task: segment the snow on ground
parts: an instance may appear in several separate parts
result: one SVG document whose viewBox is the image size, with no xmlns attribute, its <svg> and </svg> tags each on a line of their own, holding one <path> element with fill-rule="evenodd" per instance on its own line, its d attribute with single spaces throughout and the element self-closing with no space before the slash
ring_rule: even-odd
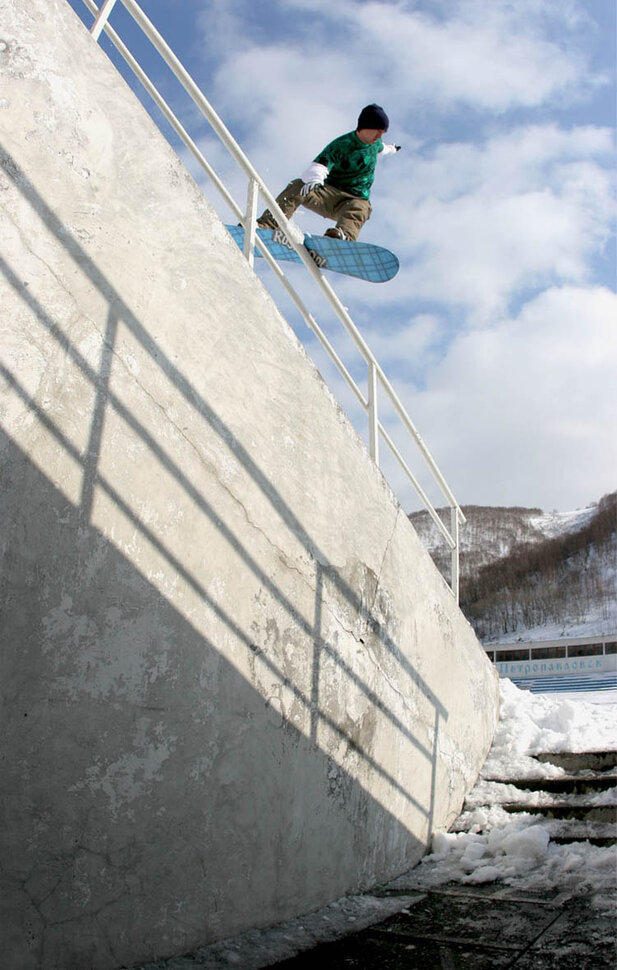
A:
<svg viewBox="0 0 617 970">
<path fill-rule="evenodd" d="M 598 511 L 596 505 L 586 508 L 568 512 L 544 512 L 539 515 L 533 515 L 529 517 L 529 524 L 550 539 L 563 535 L 569 532 L 576 532 L 581 530 L 591 521 Z"/>
<path fill-rule="evenodd" d="M 549 773 L 564 774 L 563 769 L 537 763 L 532 756 L 541 752 L 610 750 L 617 749 L 617 691 L 602 692 L 612 697 L 612 703 L 604 696 L 600 704 L 560 694 L 536 694 L 517 688 L 509 679 L 500 679 L 501 706 L 499 723 L 491 749 L 482 771 L 483 778 L 540 777 Z"/>
<path fill-rule="evenodd" d="M 531 755 L 541 752 L 611 750 L 617 748 L 617 691 L 611 691 L 612 699 L 601 696 L 601 703 L 556 695 L 533 694 L 519 689 L 509 680 L 500 680 L 501 715 L 495 739 L 477 787 L 470 795 L 471 809 L 460 818 L 467 832 L 436 832 L 431 851 L 413 871 L 391 885 L 429 889 L 452 881 L 471 885 L 500 881 L 521 891 L 553 893 L 559 891 L 596 893 L 595 900 L 598 906 L 608 905 L 608 898 L 616 888 L 617 846 L 599 847 L 584 841 L 561 845 L 549 841 L 555 822 L 538 815 L 523 813 L 511 815 L 499 805 L 512 795 L 511 786 L 490 784 L 486 779 L 558 776 L 566 773 L 562 768 L 533 761 Z M 616 804 L 616 793 L 614 789 L 593 798 L 600 804 Z M 538 805 L 542 802 L 543 795 L 537 795 Z"/>
<path fill-rule="evenodd" d="M 614 891 L 617 854 L 614 846 L 607 847 L 595 846 L 586 841 L 562 845 L 550 842 L 550 826 L 548 822 L 535 821 L 537 817 L 523 813 L 512 816 L 496 806 L 488 810 L 477 810 L 478 823 L 492 825 L 489 831 L 482 834 L 472 832 L 458 833 L 437 833 L 433 840 L 432 853 L 423 860 L 414 875 L 414 887 L 431 888 L 451 882 L 473 885 L 499 881 L 520 891 L 551 894 L 560 891 L 608 894 Z"/>
</svg>

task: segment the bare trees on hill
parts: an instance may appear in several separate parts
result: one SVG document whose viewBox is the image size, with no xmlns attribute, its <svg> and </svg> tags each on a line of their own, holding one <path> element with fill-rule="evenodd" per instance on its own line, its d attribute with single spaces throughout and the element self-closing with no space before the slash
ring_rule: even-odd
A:
<svg viewBox="0 0 617 970">
<path fill-rule="evenodd" d="M 581 623 L 591 612 L 600 617 L 607 617 L 617 595 L 617 492 L 600 499 L 594 516 L 582 529 L 538 542 L 516 544 L 508 556 L 480 567 L 475 573 L 466 575 L 461 582 L 461 608 L 474 627 L 480 639 L 487 640 L 534 627 L 566 623 Z"/>
</svg>

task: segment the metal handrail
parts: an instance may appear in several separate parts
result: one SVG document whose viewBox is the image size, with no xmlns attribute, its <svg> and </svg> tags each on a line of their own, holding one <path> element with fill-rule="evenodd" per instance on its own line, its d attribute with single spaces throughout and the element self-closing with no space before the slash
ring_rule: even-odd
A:
<svg viewBox="0 0 617 970">
<path fill-rule="evenodd" d="M 246 211 L 237 204 L 178 119 L 108 21 L 116 0 L 104 0 L 99 8 L 92 0 L 81 0 L 95 19 L 90 31 L 95 40 L 104 32 L 157 105 L 178 136 L 191 153 L 245 228 L 244 254 L 252 266 L 255 244 L 279 281 L 293 300 L 309 328 L 313 331 L 368 415 L 369 425 L 369 450 L 374 461 L 379 465 L 379 436 L 383 439 L 421 499 L 451 552 L 451 589 L 458 603 L 459 571 L 459 525 L 465 523 L 466 519 L 437 465 L 383 370 L 345 308 L 302 244 L 295 237 L 294 231 L 264 182 L 195 82 L 135 0 L 119 0 L 141 29 L 201 112 L 248 180 Z M 368 394 L 366 398 L 311 313 L 276 261 L 256 234 L 256 218 L 258 201 L 261 196 L 285 233 L 291 245 L 333 308 L 367 365 Z M 403 426 L 416 445 L 451 511 L 449 530 L 444 523 L 380 420 L 378 412 L 378 386 L 383 389 Z"/>
</svg>

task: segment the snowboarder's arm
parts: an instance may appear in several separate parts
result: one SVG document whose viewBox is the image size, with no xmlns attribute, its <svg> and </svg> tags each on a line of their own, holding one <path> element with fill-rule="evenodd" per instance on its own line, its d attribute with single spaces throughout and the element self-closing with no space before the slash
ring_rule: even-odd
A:
<svg viewBox="0 0 617 970">
<path fill-rule="evenodd" d="M 401 145 L 387 144 L 384 143 L 383 148 L 381 152 L 382 155 L 388 155 L 393 154 L 397 152 L 401 149 Z"/>
<path fill-rule="evenodd" d="M 318 162 L 312 162 L 301 176 L 301 178 L 304 184 L 300 192 L 303 197 L 307 195 L 316 188 L 323 185 L 329 172 L 328 167 Z"/>
</svg>

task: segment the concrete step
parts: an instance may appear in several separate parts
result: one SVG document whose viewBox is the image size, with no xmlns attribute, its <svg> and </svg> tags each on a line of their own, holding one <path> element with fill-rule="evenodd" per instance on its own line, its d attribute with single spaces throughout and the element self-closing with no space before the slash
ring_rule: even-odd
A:
<svg viewBox="0 0 617 970">
<path fill-rule="evenodd" d="M 492 795 L 484 794 L 492 802 L 511 814 L 526 813 L 543 818 L 549 825 L 549 834 L 553 842 L 563 844 L 584 841 L 600 846 L 608 846 L 617 843 L 617 752 L 611 750 L 579 753 L 544 753 L 535 757 L 540 764 L 551 763 L 566 770 L 568 774 L 556 777 L 483 778 L 492 788 Z M 459 832 L 470 831 L 478 822 L 474 810 L 479 808 L 472 795 L 465 804 L 465 811 L 453 825 L 450 831 Z M 614 791 L 616 796 L 609 795 L 610 803 L 602 804 L 603 799 L 598 797 L 599 793 Z M 509 792 L 499 786 L 510 786 Z M 512 788 L 521 793 L 519 798 Z"/>
<path fill-rule="evenodd" d="M 551 838 L 557 842 L 571 842 L 585 838 L 598 844 L 609 845 L 615 841 L 614 832 L 603 829 L 582 834 L 587 830 L 576 827 L 577 823 L 588 825 L 607 826 L 617 822 L 617 751 L 610 750 L 578 753 L 542 753 L 535 756 L 538 763 L 549 763 L 561 767 L 570 773 L 560 777 L 518 778 L 488 778 L 482 779 L 493 784 L 513 786 L 521 792 L 521 800 L 499 801 L 500 807 L 510 813 L 528 813 L 557 821 L 569 822 L 574 828 L 551 832 Z M 598 804 L 593 794 L 612 790 L 616 792 L 611 804 Z M 467 811 L 479 807 L 471 802 L 465 806 Z M 536 793 L 542 798 L 533 798 Z"/>
<path fill-rule="evenodd" d="M 500 803 L 500 807 L 510 813 L 521 813 L 525 812 L 536 815 L 541 815 L 547 818 L 560 819 L 572 819 L 610 823 L 617 822 L 617 805 L 604 805 L 582 804 L 565 801 L 553 800 L 540 804 L 520 802 L 512 802 Z"/>
<path fill-rule="evenodd" d="M 617 844 L 617 824 L 603 821 L 574 819 L 569 818 L 547 818 L 542 820 L 548 827 L 550 840 L 558 844 L 567 844 L 587 841 L 594 845 L 601 846 L 609 846 Z M 473 831 L 479 834 L 483 834 L 485 830 L 479 830 L 474 822 L 462 816 L 455 822 L 450 831 L 454 833 L 462 833 Z"/>
<path fill-rule="evenodd" d="M 586 794 L 609 789 L 617 786 L 617 773 L 609 772 L 599 772 L 588 775 L 568 775 L 559 777 L 539 778 L 511 778 L 507 779 L 495 778 L 486 778 L 483 780 L 508 785 L 512 785 L 522 790 L 531 791 L 542 791 L 553 793 Z"/>
<path fill-rule="evenodd" d="M 617 750 L 606 750 L 602 751 L 582 752 L 581 753 L 565 752 L 558 753 L 552 752 L 539 753 L 534 756 L 541 763 L 549 763 L 563 768 L 568 771 L 577 771 L 585 769 L 601 771 L 617 767 Z"/>
<path fill-rule="evenodd" d="M 591 822 L 582 822 L 556 819 L 551 821 L 565 823 L 562 828 L 550 829 L 550 840 L 557 844 L 568 844 L 586 841 L 594 845 L 607 847 L 617 844 L 617 827 L 614 823 Z"/>
</svg>

